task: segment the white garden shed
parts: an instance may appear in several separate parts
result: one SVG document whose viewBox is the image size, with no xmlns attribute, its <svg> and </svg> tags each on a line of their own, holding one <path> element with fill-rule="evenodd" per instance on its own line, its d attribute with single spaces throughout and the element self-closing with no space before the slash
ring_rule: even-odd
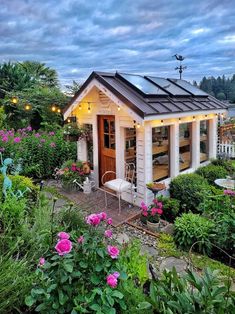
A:
<svg viewBox="0 0 235 314">
<path fill-rule="evenodd" d="M 75 95 L 64 111 L 64 120 L 75 117 L 79 124 L 89 126 L 92 131 L 93 152 L 89 152 L 89 144 L 84 140 L 78 141 L 77 146 L 78 159 L 92 161 L 95 181 L 98 187 L 101 183 L 101 178 L 105 171 L 116 171 L 118 179 L 124 177 L 125 162 L 133 162 L 136 166 L 135 182 L 136 190 L 136 203 L 139 204 L 143 200 L 148 203 L 152 200 L 152 193 L 146 188 L 146 184 L 152 181 L 169 183 L 171 179 L 181 173 L 193 172 L 199 167 L 208 163 L 209 159 L 216 157 L 217 147 L 217 121 L 227 110 L 227 105 L 211 96 L 184 80 L 162 78 L 121 73 L 109 73 L 93 72 Z M 130 194 L 126 193 L 122 196 L 125 200 L 130 201 Z"/>
</svg>

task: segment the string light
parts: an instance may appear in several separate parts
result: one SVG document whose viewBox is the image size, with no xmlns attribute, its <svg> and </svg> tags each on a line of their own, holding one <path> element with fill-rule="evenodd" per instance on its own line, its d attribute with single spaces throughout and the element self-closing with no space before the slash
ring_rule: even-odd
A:
<svg viewBox="0 0 235 314">
<path fill-rule="evenodd" d="M 161 125 L 163 125 L 163 120 L 161 120 Z"/>
<path fill-rule="evenodd" d="M 61 109 L 59 107 L 57 110 L 58 113 L 61 113 Z"/>
<path fill-rule="evenodd" d="M 207 118 L 207 115 L 205 115 L 205 118 Z"/>
<path fill-rule="evenodd" d="M 68 117 L 67 122 L 70 123 L 71 121 L 70 117 L 69 119 Z"/>
<path fill-rule="evenodd" d="M 90 102 L 88 102 L 88 113 L 92 112 L 91 111 Z"/>
<path fill-rule="evenodd" d="M 182 122 L 180 117 L 179 119 L 179 123 L 181 123 Z"/>
<path fill-rule="evenodd" d="M 136 128 L 136 122 L 137 121 L 133 120 L 133 128 Z"/>
<path fill-rule="evenodd" d="M 193 116 L 193 121 L 195 121 L 195 116 Z"/>
<path fill-rule="evenodd" d="M 51 108 L 52 112 L 55 112 L 57 108 L 56 107 L 54 104 Z"/>
<path fill-rule="evenodd" d="M 137 123 L 137 128 L 140 128 L 140 123 Z"/>
<path fill-rule="evenodd" d="M 31 105 L 29 104 L 25 104 L 24 109 L 25 107 L 25 110 L 29 111 L 31 109 Z"/>
<path fill-rule="evenodd" d="M 82 108 L 81 104 L 80 103 L 78 108 L 79 108 L 80 111 Z"/>
<path fill-rule="evenodd" d="M 11 100 L 11 101 L 13 104 L 17 104 L 18 102 L 18 98 L 15 96 L 13 96 Z"/>
<path fill-rule="evenodd" d="M 118 109 L 118 110 L 119 112 L 121 108 L 120 107 L 119 105 L 117 109 Z"/>
</svg>

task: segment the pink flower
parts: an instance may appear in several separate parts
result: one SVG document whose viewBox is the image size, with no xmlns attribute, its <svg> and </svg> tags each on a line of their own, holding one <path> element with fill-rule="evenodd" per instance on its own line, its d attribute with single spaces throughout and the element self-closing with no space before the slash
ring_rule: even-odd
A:
<svg viewBox="0 0 235 314">
<path fill-rule="evenodd" d="M 107 220 L 107 224 L 110 225 L 113 223 L 112 218 L 108 218 Z"/>
<path fill-rule="evenodd" d="M 47 141 L 45 139 L 41 139 L 40 142 L 43 143 Z"/>
<path fill-rule="evenodd" d="M 154 207 L 151 209 L 151 215 L 153 216 L 157 214 L 158 213 L 158 209 Z"/>
<path fill-rule="evenodd" d="M 5 150 L 4 146 L 3 148 L 2 146 L 0 149 L 0 152 L 4 152 Z"/>
<path fill-rule="evenodd" d="M 104 233 L 105 237 L 110 238 L 112 237 L 112 231 L 110 230 L 106 230 Z"/>
<path fill-rule="evenodd" d="M 42 257 L 39 259 L 39 263 L 38 266 L 43 266 L 45 263 L 45 259 L 46 258 Z"/>
<path fill-rule="evenodd" d="M 76 170 L 76 165 L 72 165 L 71 167 L 71 171 L 75 172 Z"/>
<path fill-rule="evenodd" d="M 146 211 L 147 209 L 148 211 L 148 208 L 146 204 L 142 201 L 141 204 L 141 209 Z"/>
<path fill-rule="evenodd" d="M 5 134 L 2 138 L 3 143 L 4 142 L 8 142 L 8 138 Z"/>
<path fill-rule="evenodd" d="M 161 208 L 157 208 L 157 212 L 156 210 L 157 214 L 162 215 L 163 211 Z"/>
<path fill-rule="evenodd" d="M 110 246 L 107 247 L 107 251 L 110 256 L 112 259 L 116 259 L 118 257 L 119 253 L 119 249 L 117 247 L 113 246 L 108 245 Z"/>
<path fill-rule="evenodd" d="M 25 129 L 28 131 L 32 131 L 32 127 L 30 126 L 29 126 Z"/>
<path fill-rule="evenodd" d="M 101 220 L 102 221 L 107 219 L 107 214 L 104 212 L 99 213 L 98 215 Z"/>
<path fill-rule="evenodd" d="M 158 208 L 162 209 L 163 205 L 162 202 L 158 202 L 157 204 Z"/>
<path fill-rule="evenodd" d="M 148 211 L 142 211 L 142 215 L 146 217 L 148 216 Z"/>
<path fill-rule="evenodd" d="M 53 132 L 54 131 L 50 132 L 49 133 L 50 136 L 54 136 L 56 134 Z"/>
<path fill-rule="evenodd" d="M 53 141 L 51 144 L 50 142 L 50 147 L 54 147 L 52 148 L 56 147 L 56 145 Z"/>
<path fill-rule="evenodd" d="M 60 240 L 56 245 L 55 248 L 59 255 L 63 256 L 64 255 L 70 253 L 70 252 L 72 248 L 72 242 L 70 240 L 66 239 L 64 239 Z"/>
<path fill-rule="evenodd" d="M 235 195 L 235 191 L 230 190 L 226 189 L 228 190 L 224 190 L 223 194 L 224 192 L 224 195 L 234 196 Z"/>
<path fill-rule="evenodd" d="M 60 232 L 59 231 L 58 236 L 60 240 L 65 239 L 69 239 L 70 237 L 70 235 L 68 233 L 64 232 Z"/>
<path fill-rule="evenodd" d="M 96 214 L 92 214 L 90 215 L 87 217 L 86 218 L 87 225 L 88 224 L 95 226 L 99 225 L 100 221 L 101 221 L 98 215 Z"/>
<path fill-rule="evenodd" d="M 84 241 L 84 237 L 82 236 L 80 236 L 77 240 L 78 243 L 82 244 Z"/>
<path fill-rule="evenodd" d="M 117 280 L 120 275 L 118 272 L 114 272 L 113 274 L 109 274 L 106 279 L 107 283 L 111 288 L 115 288 L 117 286 L 118 280 Z"/>
<path fill-rule="evenodd" d="M 15 143 L 19 143 L 21 140 L 21 138 L 19 137 L 15 137 L 14 140 Z"/>
<path fill-rule="evenodd" d="M 39 138 L 41 136 L 40 133 L 36 133 L 34 136 L 37 138 Z"/>
<path fill-rule="evenodd" d="M 153 203 L 156 204 L 158 204 L 158 200 L 155 198 L 154 200 L 153 198 Z"/>
</svg>

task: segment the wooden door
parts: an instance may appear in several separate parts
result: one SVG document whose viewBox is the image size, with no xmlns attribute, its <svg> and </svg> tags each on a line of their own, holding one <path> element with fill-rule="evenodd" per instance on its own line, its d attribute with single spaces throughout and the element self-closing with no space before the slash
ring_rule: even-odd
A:
<svg viewBox="0 0 235 314">
<path fill-rule="evenodd" d="M 116 171 L 116 154 L 115 131 L 115 116 L 108 115 L 106 116 L 98 116 L 98 129 L 99 151 L 99 176 L 100 186 L 101 184 L 101 179 L 103 174 L 107 171 Z M 104 179 L 104 182 L 111 180 L 115 178 L 115 174 L 107 174 Z"/>
</svg>

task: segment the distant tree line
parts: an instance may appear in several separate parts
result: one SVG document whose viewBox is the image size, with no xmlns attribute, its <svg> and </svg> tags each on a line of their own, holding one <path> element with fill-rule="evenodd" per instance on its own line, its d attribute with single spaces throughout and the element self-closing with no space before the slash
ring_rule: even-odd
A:
<svg viewBox="0 0 235 314">
<path fill-rule="evenodd" d="M 220 100 L 226 100 L 232 103 L 235 103 L 235 74 L 230 78 L 226 78 L 223 74 L 223 77 L 219 76 L 216 78 L 212 76 L 213 77 L 207 77 L 209 78 L 204 77 L 198 85 L 197 82 L 194 82 L 194 85 L 197 86 L 209 94 L 210 94 Z"/>
</svg>

